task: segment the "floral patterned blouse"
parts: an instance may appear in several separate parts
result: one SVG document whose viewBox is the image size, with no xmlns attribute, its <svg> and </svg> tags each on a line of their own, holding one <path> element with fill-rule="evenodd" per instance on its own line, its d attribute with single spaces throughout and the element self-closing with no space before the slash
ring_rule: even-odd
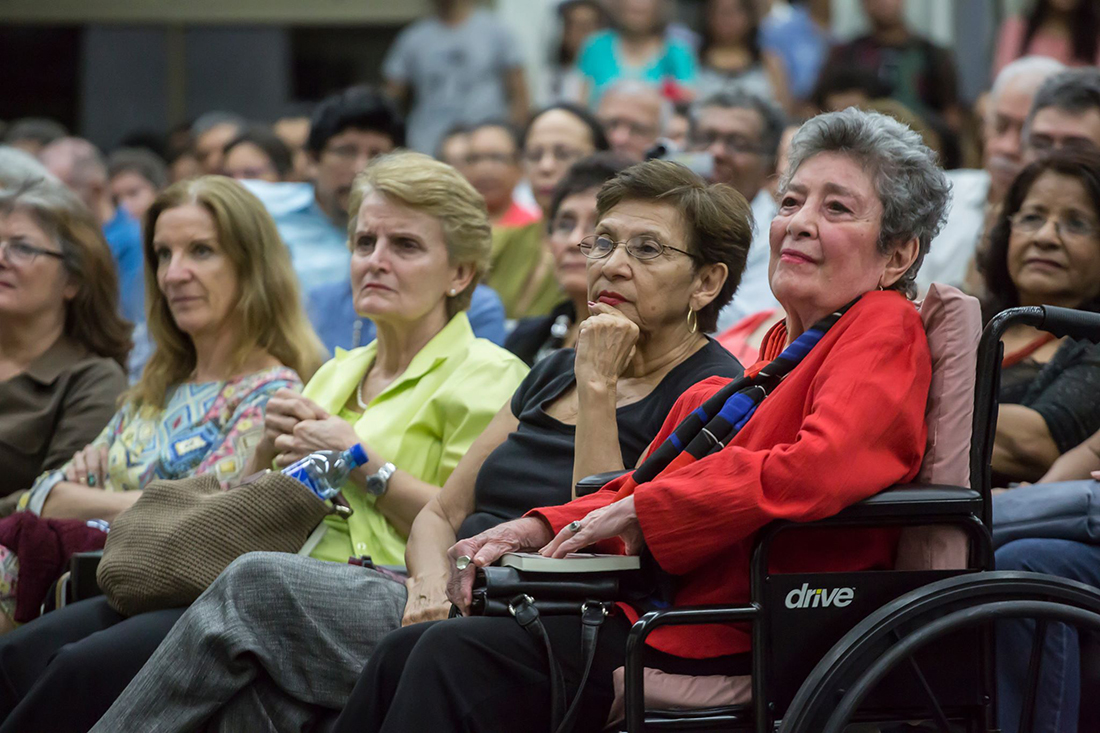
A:
<svg viewBox="0 0 1100 733">
<path fill-rule="evenodd" d="M 225 486 L 240 476 L 252 452 L 262 437 L 264 409 L 269 398 L 279 389 L 286 387 L 301 389 L 301 382 L 295 372 L 285 367 L 273 367 L 229 381 L 185 383 L 175 387 L 162 410 L 140 409 L 130 402 L 117 412 L 92 445 L 105 445 L 108 449 L 108 470 L 102 486 L 107 491 L 127 491 L 141 489 L 153 480 L 176 479 L 211 473 Z M 19 507 L 39 512 L 52 486 L 63 479 L 66 466 L 40 476 Z"/>
<path fill-rule="evenodd" d="M 181 384 L 172 390 L 164 409 L 138 409 L 130 402 L 117 412 L 92 444 L 108 447 L 108 474 L 102 486 L 107 491 L 126 491 L 142 489 L 152 480 L 177 479 L 212 472 L 224 486 L 240 476 L 251 454 L 262 437 L 264 412 L 268 400 L 277 390 L 285 387 L 301 389 L 301 381 L 293 370 L 283 367 L 274 367 L 228 381 Z M 13 551 L 0 545 L 0 612 L 13 618 L 19 562 Z M 64 478 L 67 462 L 62 468 L 42 474 L 20 502 L 19 508 L 39 513 L 50 490 Z"/>
</svg>

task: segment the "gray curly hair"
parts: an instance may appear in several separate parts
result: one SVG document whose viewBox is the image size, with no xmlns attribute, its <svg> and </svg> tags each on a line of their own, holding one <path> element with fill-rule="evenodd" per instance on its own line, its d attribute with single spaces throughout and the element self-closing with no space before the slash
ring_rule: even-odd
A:
<svg viewBox="0 0 1100 733">
<path fill-rule="evenodd" d="M 821 153 L 836 152 L 851 156 L 871 173 L 875 189 L 883 207 L 878 247 L 883 254 L 889 254 L 894 248 L 916 236 L 919 241 L 919 253 L 913 265 L 889 288 L 899 291 L 911 299 L 916 296 L 915 278 L 933 239 L 939 232 L 946 218 L 951 186 L 938 163 L 936 154 L 923 143 L 919 134 L 888 115 L 849 108 L 844 110 L 820 115 L 804 123 L 791 141 L 788 170 L 780 182 L 780 194 L 785 193 L 795 172 L 807 160 Z"/>
</svg>

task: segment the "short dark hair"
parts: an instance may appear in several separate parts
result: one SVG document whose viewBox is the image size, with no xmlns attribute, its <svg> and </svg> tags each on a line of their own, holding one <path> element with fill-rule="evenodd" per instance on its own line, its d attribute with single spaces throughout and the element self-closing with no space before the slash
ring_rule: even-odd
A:
<svg viewBox="0 0 1100 733">
<path fill-rule="evenodd" d="M 716 328 L 719 311 L 730 302 L 741 280 L 753 234 L 753 218 L 750 206 L 741 194 L 727 184 L 710 184 L 681 164 L 660 160 L 650 160 L 628 168 L 603 185 L 597 196 L 597 210 L 600 220 L 613 208 L 624 201 L 647 201 L 668 203 L 677 209 L 683 218 L 689 238 L 687 248 L 697 265 L 724 263 L 728 269 L 728 276 L 717 297 L 697 313 L 699 330 L 710 332 Z"/>
<path fill-rule="evenodd" d="M 773 101 L 750 89 L 736 83 L 695 103 L 690 120 L 693 129 L 695 128 L 700 112 L 707 108 L 734 109 L 745 109 L 755 111 L 762 120 L 761 143 L 764 153 L 773 163 L 784 131 L 787 126 L 787 118 L 782 109 Z"/>
<path fill-rule="evenodd" d="M 311 127 L 306 147 L 313 155 L 319 155 L 331 138 L 350 128 L 375 132 L 388 136 L 397 148 L 405 145 L 405 122 L 393 101 L 373 87 L 356 86 L 329 96 L 317 106 L 311 120 Z"/>
<path fill-rule="evenodd" d="M 893 92 L 892 85 L 882 79 L 875 73 L 864 68 L 842 64 L 826 65 L 822 71 L 811 95 L 811 102 L 820 110 L 825 111 L 825 103 L 829 95 L 846 92 L 857 91 L 864 93 L 871 100 L 890 96 Z"/>
<path fill-rule="evenodd" d="M 519 146 L 521 150 L 525 148 L 530 131 L 535 122 L 546 113 L 556 110 L 561 110 L 569 113 L 578 118 L 589 130 L 595 151 L 605 151 L 611 148 L 601 124 L 589 110 L 576 104 L 563 102 L 549 105 L 534 112 L 523 129 L 519 139 Z"/>
<path fill-rule="evenodd" d="M 135 147 L 117 149 L 109 155 L 107 160 L 108 178 L 112 179 L 118 175 L 129 172 L 135 173 L 149 182 L 158 192 L 168 185 L 168 178 L 166 165 L 163 159 L 148 149 Z"/>
<path fill-rule="evenodd" d="M 293 161 L 292 154 L 288 146 L 266 126 L 252 126 L 242 132 L 225 145 L 222 153 L 227 157 L 231 150 L 239 145 L 247 143 L 252 144 L 261 149 L 272 162 L 278 176 L 283 179 L 293 170 Z"/>
<path fill-rule="evenodd" d="M 1100 109 L 1100 67 L 1086 67 L 1065 70 L 1048 77 L 1035 94 L 1027 118 L 1025 130 L 1029 130 L 1038 112 L 1044 109 L 1054 107 L 1077 115 L 1092 109 Z"/>
<path fill-rule="evenodd" d="M 602 4 L 596 0 L 564 0 L 556 7 L 559 20 L 563 25 L 567 20 L 567 16 L 575 9 L 583 7 L 591 9 L 597 14 L 599 27 L 603 29 L 608 23 L 608 15 Z M 558 44 L 553 58 L 559 66 L 571 67 L 577 59 L 565 49 L 564 38 Z"/>
<path fill-rule="evenodd" d="M 465 126 L 464 133 L 469 135 L 485 128 L 496 128 L 504 130 L 511 139 L 516 149 L 518 154 L 521 149 L 520 141 L 521 133 L 513 123 L 507 120 L 500 118 L 493 118 Z"/>
<path fill-rule="evenodd" d="M 601 187 L 609 180 L 636 163 L 636 160 L 608 151 L 602 151 L 582 158 L 573 163 L 562 178 L 554 188 L 547 215 L 546 223 L 549 230 L 564 199 L 570 196 Z"/>
<path fill-rule="evenodd" d="M 1052 172 L 1076 179 L 1083 185 L 1091 200 L 1095 214 L 1100 218 L 1100 154 L 1084 151 L 1058 151 L 1034 161 L 1019 173 L 1006 195 L 1000 212 L 990 232 L 987 247 L 979 250 L 978 265 L 986 289 L 982 302 L 983 317 L 986 322 L 1000 311 L 1020 305 L 1019 293 L 1008 270 L 1008 250 L 1012 229 L 1011 218 L 1018 212 L 1037 179 L 1045 173 Z M 1100 312 L 1100 298 L 1096 298 L 1079 306 L 1081 310 Z"/>
</svg>

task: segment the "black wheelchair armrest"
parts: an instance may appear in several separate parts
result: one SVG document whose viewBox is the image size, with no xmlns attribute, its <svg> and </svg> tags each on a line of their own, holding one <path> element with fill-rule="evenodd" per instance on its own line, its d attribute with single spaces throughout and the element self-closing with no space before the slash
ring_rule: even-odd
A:
<svg viewBox="0 0 1100 733">
<path fill-rule="evenodd" d="M 645 641 L 652 632 L 663 626 L 747 622 L 755 622 L 761 614 L 761 606 L 756 602 L 742 606 L 700 606 L 673 608 L 649 612 L 640 617 L 632 626 L 627 639 L 624 667 L 624 694 L 625 720 L 628 730 L 640 730 L 645 717 L 644 658 Z"/>
<path fill-rule="evenodd" d="M 623 475 L 630 472 L 628 469 L 604 472 L 587 476 L 578 481 L 576 485 L 576 493 L 577 497 L 589 495 L 603 488 L 606 484 Z"/>
<path fill-rule="evenodd" d="M 846 524 L 854 520 L 886 518 L 918 519 L 922 517 L 957 517 L 971 515 L 980 517 L 983 504 L 981 494 L 976 490 L 953 486 L 918 484 L 905 484 L 895 486 L 847 508 L 832 517 L 816 521 L 816 525 Z"/>
<path fill-rule="evenodd" d="M 96 577 L 98 567 L 103 555 L 103 550 L 73 553 L 70 560 L 70 603 L 101 595 L 103 591 L 99 588 Z"/>
</svg>

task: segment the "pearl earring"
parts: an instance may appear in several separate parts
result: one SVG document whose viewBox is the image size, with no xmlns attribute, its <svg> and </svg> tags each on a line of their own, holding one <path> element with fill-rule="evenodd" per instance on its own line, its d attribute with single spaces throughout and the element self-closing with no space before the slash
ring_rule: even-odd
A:
<svg viewBox="0 0 1100 733">
<path fill-rule="evenodd" d="M 456 289 L 455 288 L 451 288 L 449 292 L 450 296 L 454 297 L 457 293 Z"/>
</svg>

